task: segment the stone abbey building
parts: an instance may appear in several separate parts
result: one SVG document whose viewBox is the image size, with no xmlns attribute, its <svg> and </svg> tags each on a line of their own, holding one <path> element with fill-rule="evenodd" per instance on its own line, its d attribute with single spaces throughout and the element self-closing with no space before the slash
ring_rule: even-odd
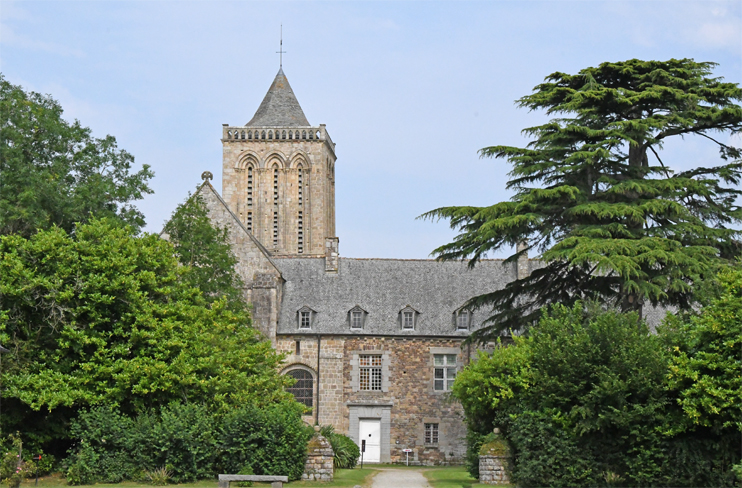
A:
<svg viewBox="0 0 742 488">
<path fill-rule="evenodd" d="M 244 125 L 222 127 L 223 159 L 223 186 L 221 194 L 206 180 L 198 191 L 206 203 L 213 223 L 228 229 L 239 272 L 246 285 L 246 295 L 253 308 L 254 323 L 287 357 L 283 373 L 298 379 L 291 392 L 312 410 L 305 420 L 310 423 L 330 424 L 356 441 L 366 440 L 365 462 L 403 462 L 408 448 L 410 461 L 428 464 L 464 462 L 466 433 L 461 406 L 450 398 L 449 392 L 456 373 L 473 359 L 476 351 L 462 342 L 487 316 L 461 309 L 469 298 L 502 287 L 538 263 L 526 260 L 513 265 L 489 259 L 469 270 L 465 263 L 428 260 L 360 259 L 340 257 L 335 227 L 335 146 L 324 124 L 310 125 L 281 69 L 253 118 Z"/>
</svg>

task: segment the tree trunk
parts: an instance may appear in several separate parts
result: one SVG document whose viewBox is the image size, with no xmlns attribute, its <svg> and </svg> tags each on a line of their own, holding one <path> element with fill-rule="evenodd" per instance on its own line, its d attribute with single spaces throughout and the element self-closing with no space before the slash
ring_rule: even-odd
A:
<svg viewBox="0 0 742 488">
<path fill-rule="evenodd" d="M 638 313 L 639 317 L 642 318 L 643 316 L 643 298 L 635 293 L 626 293 L 621 295 L 623 296 L 621 303 L 621 311 L 625 313 L 634 312 Z"/>
<path fill-rule="evenodd" d="M 635 293 L 625 291 L 622 285 L 622 293 L 621 308 L 622 312 L 636 312 L 642 319 L 643 299 L 644 298 Z M 629 149 L 629 166 L 636 167 L 644 167 L 648 166 L 647 149 L 643 143 L 634 144 L 630 142 Z M 640 230 L 642 225 L 629 225 L 634 230 Z M 638 195 L 631 195 L 635 198 L 638 198 Z"/>
</svg>

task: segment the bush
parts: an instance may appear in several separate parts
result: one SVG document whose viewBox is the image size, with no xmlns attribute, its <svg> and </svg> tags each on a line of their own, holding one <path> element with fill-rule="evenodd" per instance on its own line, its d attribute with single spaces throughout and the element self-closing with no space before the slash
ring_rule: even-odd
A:
<svg viewBox="0 0 742 488">
<path fill-rule="evenodd" d="M 300 479 L 305 463 L 307 442 L 311 434 L 300 418 L 304 406 L 292 401 L 261 408 L 254 406 L 243 407 L 224 418 L 215 417 L 207 406 L 175 403 L 156 411 L 145 412 L 132 419 L 112 408 L 100 407 L 82 413 L 72 424 L 71 431 L 78 444 L 68 459 L 67 478 L 69 484 L 78 485 L 98 482 L 115 483 L 130 479 L 148 480 L 157 485 L 166 477 L 169 482 L 178 483 L 214 477 L 218 472 L 248 472 L 260 475 L 285 475 L 292 479 Z"/>
<path fill-rule="evenodd" d="M 580 304 L 572 308 L 552 306 L 526 337 L 516 337 L 512 346 L 496 348 L 491 356 L 483 355 L 457 376 L 453 391 L 466 410 L 469 433 L 467 463 L 471 474 L 478 474 L 478 448 L 493 425 L 500 427 L 513 446 L 513 481 L 523 486 L 589 486 L 610 483 L 626 486 L 731 486 L 734 482 L 734 464 L 740 462 L 738 413 L 742 398 L 739 354 L 742 336 L 742 268 L 720 273 L 718 292 L 698 313 L 669 319 L 656 336 L 637 316 Z"/>
<path fill-rule="evenodd" d="M 598 471 L 598 465 L 595 458 L 584 447 L 577 438 L 571 435 L 560 420 L 558 413 L 522 412 L 510 427 L 510 439 L 516 451 L 514 462 L 513 477 L 521 486 L 595 486 L 601 484 L 602 473 Z"/>
<path fill-rule="evenodd" d="M 220 466 L 228 472 L 237 472 L 249 466 L 256 475 L 279 475 L 288 476 L 291 481 L 300 479 L 305 466 L 307 444 L 311 436 L 311 430 L 307 429 L 301 418 L 304 409 L 302 405 L 295 402 L 279 404 L 261 409 L 251 406 L 247 406 L 227 416 L 220 432 Z"/>
<path fill-rule="evenodd" d="M 9 436 L 11 447 L 8 451 L 4 452 L 0 458 L 0 478 L 1 482 L 11 488 L 18 488 L 22 480 L 33 475 L 36 467 L 32 461 L 21 458 L 22 448 L 22 443 L 19 434 Z"/>
<path fill-rule="evenodd" d="M 335 432 L 332 425 L 322 427 L 320 432 L 330 443 L 334 452 L 334 467 L 342 469 L 353 469 L 357 464 L 360 454 L 360 449 L 356 443 L 349 437 Z"/>
<path fill-rule="evenodd" d="M 95 482 L 115 483 L 129 479 L 146 478 L 146 472 L 153 473 L 160 467 L 166 467 L 171 481 L 178 483 L 213 476 L 217 445 L 214 418 L 205 406 L 174 404 L 155 412 L 144 413 L 132 419 L 111 408 L 99 407 L 83 413 L 72 423 L 71 432 L 74 438 L 79 440 L 79 444 L 68 460 L 67 480 L 71 484 L 89 484 Z"/>
</svg>

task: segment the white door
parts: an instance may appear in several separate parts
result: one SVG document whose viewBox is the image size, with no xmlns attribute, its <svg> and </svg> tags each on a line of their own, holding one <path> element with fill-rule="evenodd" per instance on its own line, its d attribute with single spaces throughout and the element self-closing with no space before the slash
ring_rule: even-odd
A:
<svg viewBox="0 0 742 488">
<path fill-rule="evenodd" d="M 365 451 L 363 454 L 363 458 L 364 462 L 380 462 L 380 420 L 359 420 L 359 448 L 361 444 L 361 441 L 365 440 Z"/>
</svg>

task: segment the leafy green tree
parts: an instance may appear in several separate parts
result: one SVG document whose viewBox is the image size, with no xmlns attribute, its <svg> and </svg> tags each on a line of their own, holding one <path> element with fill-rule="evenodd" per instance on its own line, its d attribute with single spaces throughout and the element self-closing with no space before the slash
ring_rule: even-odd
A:
<svg viewBox="0 0 742 488">
<path fill-rule="evenodd" d="M 679 392 L 678 402 L 686 415 L 683 430 L 697 426 L 707 427 L 716 433 L 728 432 L 738 438 L 742 433 L 742 268 L 729 266 L 719 273 L 720 294 L 707 302 L 700 312 L 684 317 L 669 318 L 667 325 L 672 331 L 677 343 L 674 347 L 670 369 L 670 387 Z"/>
<path fill-rule="evenodd" d="M 176 208 L 163 230 L 163 234 L 174 245 L 178 261 L 183 265 L 188 267 L 189 271 L 183 274 L 183 280 L 189 285 L 200 290 L 206 300 L 210 302 L 225 299 L 232 310 L 244 310 L 245 304 L 243 296 L 244 284 L 235 270 L 237 259 L 232 253 L 228 238 L 228 229 L 212 226 L 202 197 L 197 194 L 190 197 Z"/>
<path fill-rule="evenodd" d="M 539 252 L 545 266 L 499 290 L 470 300 L 470 307 L 492 306 L 490 325 L 472 335 L 474 339 L 485 340 L 504 330 L 526 326 L 538 320 L 541 308 L 553 303 L 571 304 L 583 299 L 595 299 L 641 313 L 644 303 L 687 308 L 694 303 L 694 287 L 714 275 L 717 265 L 740 254 L 738 225 L 742 220 L 738 186 L 742 173 L 739 149 L 719 141 L 714 132 L 723 136 L 742 130 L 742 90 L 736 85 L 710 76 L 714 63 L 699 63 L 689 59 L 661 61 L 630 60 L 585 68 L 575 75 L 557 72 L 518 101 L 519 106 L 557 116 L 545 124 L 522 131 L 533 139 L 525 148 L 497 145 L 480 150 L 481 157 L 505 158 L 513 165 L 507 188 L 516 192 L 511 200 L 486 207 L 443 207 L 424 214 L 424 218 L 449 218 L 451 227 L 461 233 L 451 242 L 432 251 L 441 260 L 469 259 L 470 267 L 489 252 L 526 242 L 526 246 L 508 259 L 512 261 L 532 249 Z M 664 142 L 691 135 L 702 137 L 718 145 L 721 161 L 677 173 L 660 157 Z"/>
<path fill-rule="evenodd" d="M 473 445 L 495 426 L 502 428 L 513 446 L 515 455 L 513 473 L 519 486 L 601 486 L 609 473 L 618 474 L 622 486 L 728 486 L 731 481 L 730 465 L 739 460 L 739 432 L 734 443 L 726 436 L 693 427 L 684 428 L 683 413 L 675 402 L 679 392 L 667 381 L 672 348 L 667 348 L 667 337 L 653 334 L 634 312 L 627 314 L 584 307 L 579 302 L 570 308 L 559 305 L 549 308 L 527 337 L 516 337 L 514 345 L 496 348 L 491 356 L 483 355 L 457 376 L 452 393 L 464 406 L 470 433 L 469 440 Z M 704 392 L 703 396 L 714 396 L 713 392 Z"/>
<path fill-rule="evenodd" d="M 20 233 L 27 236 L 39 229 L 47 229 L 55 225 L 69 232 L 73 230 L 75 223 L 88 221 L 91 215 L 100 217 L 114 217 L 137 229 L 144 225 L 144 216 L 131 202 L 142 198 L 144 194 L 153 193 L 146 183 L 154 175 L 147 165 L 137 172 L 130 172 L 135 159 L 128 152 L 118 149 L 115 138 L 109 135 L 101 139 L 92 137 L 90 129 L 82 126 L 78 120 L 71 124 L 62 119 L 63 111 L 59 103 L 50 97 L 33 92 L 26 93 L 20 86 L 13 86 L 0 74 L 0 234 Z"/>
<path fill-rule="evenodd" d="M 292 398 L 283 390 L 289 380 L 276 372 L 283 358 L 251 326 L 247 311 L 230 309 L 225 298 L 207 301 L 199 290 L 180 278 L 191 270 L 179 264 L 172 245 L 156 235 L 133 236 L 131 230 L 107 219 L 93 219 L 89 224 L 78 224 L 73 235 L 55 227 L 26 238 L 16 234 L 0 237 L 0 342 L 12 351 L 3 357 L 2 386 L 4 429 L 20 424 L 31 430 L 35 424 L 41 441 L 63 435 L 68 421 L 80 408 L 98 405 L 118 406 L 125 415 L 178 401 L 204 404 L 217 414 L 243 404 L 265 405 Z M 38 421 L 46 416 L 55 422 L 51 426 Z"/>
</svg>

